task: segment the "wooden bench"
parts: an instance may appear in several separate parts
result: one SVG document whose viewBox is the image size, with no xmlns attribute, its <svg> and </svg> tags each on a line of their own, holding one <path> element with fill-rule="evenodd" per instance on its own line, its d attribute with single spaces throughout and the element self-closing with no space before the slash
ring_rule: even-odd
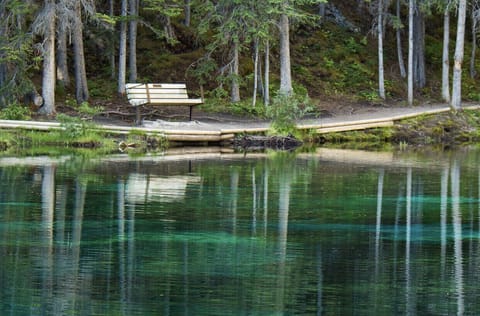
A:
<svg viewBox="0 0 480 316">
<path fill-rule="evenodd" d="M 190 122 L 192 118 L 192 107 L 203 103 L 203 100 L 199 98 L 195 99 L 189 98 L 187 93 L 186 84 L 184 83 L 126 83 L 126 92 L 129 103 L 137 108 L 137 123 L 140 124 L 140 106 L 148 104 L 151 105 L 178 105 L 189 106 L 190 110 L 189 115 Z"/>
</svg>

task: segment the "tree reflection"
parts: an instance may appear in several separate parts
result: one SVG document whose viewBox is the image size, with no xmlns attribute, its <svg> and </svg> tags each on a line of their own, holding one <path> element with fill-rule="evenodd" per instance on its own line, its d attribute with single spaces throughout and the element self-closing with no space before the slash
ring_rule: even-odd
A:
<svg viewBox="0 0 480 316">
<path fill-rule="evenodd" d="M 447 219 L 448 197 L 448 190 L 449 170 L 449 166 L 445 165 L 442 170 L 441 176 L 440 205 L 440 219 L 441 237 L 440 235 L 441 243 L 441 269 L 442 279 L 444 279 L 445 271 L 446 267 L 447 235 Z"/>
<path fill-rule="evenodd" d="M 412 209 L 412 168 L 408 166 L 407 170 L 406 193 L 406 234 L 405 263 L 406 295 L 406 315 L 415 315 L 414 306 L 414 301 L 413 296 L 414 292 L 412 288 L 412 284 L 411 267 L 410 263 L 411 259 L 411 241 Z"/>
<path fill-rule="evenodd" d="M 125 189 L 125 184 L 123 180 L 119 180 L 117 184 L 117 224 L 118 252 L 118 256 L 119 280 L 121 309 L 122 315 L 126 315 L 127 309 L 126 311 L 127 293 L 126 281 L 125 242 L 125 198 L 126 194 Z"/>
<path fill-rule="evenodd" d="M 383 188 L 384 182 L 384 178 L 385 170 L 381 169 L 379 172 L 377 188 L 377 200 L 376 223 L 375 246 L 375 277 L 378 277 L 380 250 L 381 223 L 382 211 Z"/>
<path fill-rule="evenodd" d="M 42 231 L 41 236 L 43 248 L 42 251 L 42 263 L 41 267 L 42 273 L 42 314 L 46 315 L 52 312 L 50 303 L 52 298 L 53 292 L 53 228 L 54 218 L 55 196 L 55 167 L 52 165 L 46 165 L 43 169 L 42 185 L 41 189 L 42 201 L 42 222 L 41 227 Z"/>
<path fill-rule="evenodd" d="M 463 315 L 465 310 L 464 301 L 464 292 L 463 269 L 462 237 L 462 219 L 460 207 L 460 166 L 458 160 L 456 159 L 452 162 L 451 173 L 451 185 L 452 207 L 452 217 L 454 241 L 454 271 L 455 269 L 454 278 L 457 301 L 457 315 Z"/>
<path fill-rule="evenodd" d="M 7 307 L 0 307 L 0 314 L 14 314 L 21 305 L 32 309 L 18 314 L 103 314 L 122 315 L 145 314 L 275 314 L 330 315 L 375 313 L 385 315 L 474 314 L 480 304 L 473 299 L 477 293 L 475 271 L 480 249 L 475 238 L 480 225 L 480 208 L 473 192 L 480 194 L 480 171 L 470 174 L 463 158 L 422 168 L 411 162 L 391 166 L 385 163 L 371 165 L 320 161 L 316 164 L 282 153 L 256 159 L 198 162 L 198 174 L 189 174 L 188 186 L 178 185 L 185 176 L 170 165 L 156 165 L 147 170 L 137 161 L 132 168 L 98 169 L 67 174 L 63 166 L 49 164 L 7 172 L 0 168 L 0 177 L 7 183 L 0 195 L 0 253 L 6 258 L 0 265 L 0 281 L 5 285 L 0 297 Z M 161 194 L 153 188 L 169 188 L 176 198 L 152 198 Z M 472 205 L 470 211 L 461 207 L 464 200 Z M 134 184 L 141 182 L 136 192 L 127 192 Z M 91 181 L 93 173 L 98 173 L 99 183 Z M 12 197 L 14 191 L 21 192 L 17 202 Z M 478 216 L 473 216 L 473 204 L 477 208 Z M 469 199 L 461 200 L 465 191 Z"/>
</svg>

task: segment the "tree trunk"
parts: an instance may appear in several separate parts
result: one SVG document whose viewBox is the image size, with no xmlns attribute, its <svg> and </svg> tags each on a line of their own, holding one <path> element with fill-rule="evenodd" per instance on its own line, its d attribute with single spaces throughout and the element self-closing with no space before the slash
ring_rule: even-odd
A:
<svg viewBox="0 0 480 316">
<path fill-rule="evenodd" d="M 280 25 L 279 23 L 280 31 L 280 91 L 279 89 L 280 94 L 288 96 L 292 94 L 292 85 L 290 57 L 289 31 L 289 17 L 285 14 L 280 15 Z"/>
<path fill-rule="evenodd" d="M 5 62 L 0 62 L 0 89 L 2 89 L 3 90 L 7 83 L 7 76 L 8 70 L 7 63 Z M 8 102 L 7 98 L 6 93 L 1 93 L 0 96 L 0 108 L 8 106 Z M 5 37 L 7 37 L 8 29 L 5 25 L 0 24 L 0 38 Z M 6 11 L 5 7 L 6 3 L 0 3 L 0 18 L 4 20 L 4 14 Z M 0 60 L 4 60 L 4 53 L 0 53 Z"/>
<path fill-rule="evenodd" d="M 176 39 L 176 35 L 173 27 L 172 24 L 170 16 L 163 16 L 162 21 L 163 19 L 164 27 L 164 31 L 166 35 L 167 40 L 171 41 L 175 41 Z"/>
<path fill-rule="evenodd" d="M 382 100 L 386 98 L 385 94 L 384 73 L 383 47 L 383 0 L 379 0 L 378 3 L 378 59 L 378 64 L 379 86 L 379 96 Z"/>
<path fill-rule="evenodd" d="M 443 42 L 442 65 L 442 97 L 445 102 L 450 102 L 449 73 L 449 44 L 450 38 L 449 40 L 450 34 L 450 15 L 447 7 L 444 12 L 444 25 Z"/>
<path fill-rule="evenodd" d="M 55 113 L 55 74 L 56 70 L 55 59 L 55 0 L 45 0 L 45 5 L 47 13 L 48 25 L 45 35 L 43 58 L 42 88 L 42 96 L 44 101 L 43 105 L 39 110 L 39 114 L 51 115 Z"/>
<path fill-rule="evenodd" d="M 254 58 L 254 83 L 252 101 L 252 106 L 255 107 L 256 103 L 257 94 L 258 86 L 258 81 L 259 75 L 258 77 L 259 70 L 258 72 L 259 56 L 259 43 L 258 39 L 255 39 Z"/>
<path fill-rule="evenodd" d="M 414 51 L 413 42 L 413 18 L 415 7 L 415 0 L 409 0 L 409 26 L 408 49 L 409 47 L 408 56 L 408 84 L 407 82 L 408 88 L 408 105 L 411 106 L 413 105 L 413 55 Z"/>
<path fill-rule="evenodd" d="M 57 26 L 57 80 L 62 87 L 67 87 L 70 83 L 70 79 L 68 71 L 67 45 L 67 30 L 63 27 Z"/>
<path fill-rule="evenodd" d="M 239 46 L 238 42 L 235 41 L 233 44 L 233 61 L 231 71 L 232 78 L 231 89 L 231 101 L 232 103 L 239 102 L 240 100 L 239 74 Z"/>
<path fill-rule="evenodd" d="M 129 4 L 130 14 L 131 19 L 129 22 L 129 82 L 137 82 L 137 57 L 136 53 L 137 47 L 136 48 L 137 34 L 137 26 L 138 22 L 137 18 L 138 12 L 137 10 L 138 6 L 138 0 L 129 0 Z"/>
<path fill-rule="evenodd" d="M 265 57 L 264 84 L 264 104 L 265 106 L 269 106 L 270 102 L 269 83 L 270 63 L 269 59 L 270 49 L 269 41 L 267 40 L 266 39 L 265 48 Z"/>
<path fill-rule="evenodd" d="M 76 100 L 79 104 L 83 102 L 88 100 L 89 96 L 86 73 L 84 52 L 83 39 L 83 24 L 81 18 L 81 5 L 80 1 L 76 1 L 75 6 L 75 17 L 73 29 L 73 43 L 74 55 L 75 73 L 76 95 Z"/>
<path fill-rule="evenodd" d="M 322 24 L 325 17 L 325 14 L 326 4 L 323 2 L 319 4 L 319 7 L 318 12 L 320 19 L 320 23 Z"/>
<path fill-rule="evenodd" d="M 399 26 L 396 30 L 397 50 L 397 54 L 399 66 L 400 74 L 402 78 L 406 78 L 406 71 L 403 58 L 403 53 L 401 35 L 401 29 Z M 397 18 L 400 22 L 401 20 L 401 7 L 400 0 L 397 0 L 396 7 L 396 12 Z"/>
<path fill-rule="evenodd" d="M 7 71 L 7 67 L 6 63 L 0 63 L 0 88 L 2 88 L 6 85 Z M 8 103 L 5 93 L 1 93 L 3 94 L 0 94 L 0 108 L 5 107 L 9 104 Z"/>
<path fill-rule="evenodd" d="M 480 9 L 476 7 L 479 5 L 475 3 L 478 1 L 473 1 L 472 6 L 472 13 L 471 15 L 472 19 L 471 23 L 472 23 L 471 29 L 472 33 L 472 46 L 470 62 L 470 76 L 473 80 L 474 79 L 476 75 L 475 62 L 477 44 L 476 37 L 477 29 L 477 25 L 480 13 Z"/>
<path fill-rule="evenodd" d="M 115 80 L 116 74 L 116 65 L 115 44 L 115 39 L 114 41 L 115 30 L 113 29 L 110 33 L 111 37 L 109 42 L 110 48 L 110 62 L 111 78 Z M 115 14 L 114 9 L 114 0 L 110 0 L 109 3 L 109 16 L 113 18 Z"/>
<path fill-rule="evenodd" d="M 457 29 L 456 42 L 453 73 L 452 93 L 451 108 L 454 110 L 459 110 L 461 107 L 461 82 L 462 66 L 464 54 L 464 44 L 465 30 L 466 8 L 466 0 L 460 0 L 458 10 L 458 18 Z"/>
<path fill-rule="evenodd" d="M 413 77 L 415 87 L 420 89 L 425 87 L 426 83 L 425 60 L 425 28 L 424 15 L 421 10 L 417 3 L 415 8 L 414 21 L 413 25 L 414 29 L 413 45 L 414 47 L 414 57 L 413 61 L 414 79 Z"/>
<path fill-rule="evenodd" d="M 185 0 L 184 11 L 185 17 L 184 21 L 184 25 L 188 27 L 190 26 L 191 18 L 191 7 L 190 0 Z"/>
<path fill-rule="evenodd" d="M 125 95 L 126 72 L 126 68 L 127 34 L 127 23 L 123 20 L 120 25 L 120 33 L 119 52 L 118 75 L 118 86 L 117 90 L 120 95 Z M 121 5 L 121 15 L 124 20 L 127 15 L 127 0 L 122 0 Z"/>
</svg>

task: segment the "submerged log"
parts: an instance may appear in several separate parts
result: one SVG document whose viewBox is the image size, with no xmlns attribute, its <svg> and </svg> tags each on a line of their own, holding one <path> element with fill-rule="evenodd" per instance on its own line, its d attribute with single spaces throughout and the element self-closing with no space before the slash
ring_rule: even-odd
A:
<svg viewBox="0 0 480 316">
<path fill-rule="evenodd" d="M 293 136 L 254 136 L 244 135 L 246 136 L 235 138 L 232 144 L 236 147 L 239 147 L 245 149 L 268 149 L 287 150 L 294 149 L 304 144 L 299 140 Z"/>
</svg>

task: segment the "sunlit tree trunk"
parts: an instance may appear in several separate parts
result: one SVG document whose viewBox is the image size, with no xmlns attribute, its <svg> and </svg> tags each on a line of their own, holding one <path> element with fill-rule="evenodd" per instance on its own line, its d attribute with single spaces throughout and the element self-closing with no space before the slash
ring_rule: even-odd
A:
<svg viewBox="0 0 480 316">
<path fill-rule="evenodd" d="M 254 45 L 254 83 L 252 101 L 252 106 L 255 107 L 256 103 L 257 94 L 259 77 L 258 75 L 259 71 L 258 69 L 259 59 L 259 43 L 258 39 L 256 39 Z"/>
<path fill-rule="evenodd" d="M 137 26 L 138 22 L 137 18 L 138 12 L 138 0 L 129 0 L 129 14 L 131 18 L 129 22 L 129 34 L 128 32 L 129 40 L 129 82 L 137 82 Z"/>
<path fill-rule="evenodd" d="M 426 83 L 425 58 L 425 17 L 417 1 L 417 5 L 415 7 L 413 27 L 414 28 L 413 41 L 414 52 L 413 57 L 413 74 L 414 86 L 421 89 L 425 87 Z"/>
<path fill-rule="evenodd" d="M 477 39 L 477 29 L 478 23 L 480 19 L 480 4 L 478 0 L 473 0 L 475 1 L 472 1 L 471 24 L 472 45 L 470 61 L 470 76 L 472 79 L 475 78 L 476 74 L 475 63 L 476 59 Z"/>
<path fill-rule="evenodd" d="M 265 66 L 264 75 L 264 87 L 265 85 L 264 92 L 264 104 L 265 106 L 269 106 L 270 102 L 270 97 L 269 88 L 270 82 L 269 84 L 270 68 L 270 61 L 269 57 L 270 53 L 270 45 L 268 39 L 265 44 L 265 63 L 264 68 Z"/>
<path fill-rule="evenodd" d="M 378 73 L 379 89 L 378 87 L 379 96 L 382 100 L 386 98 L 385 93 L 384 70 L 383 47 L 383 9 L 384 11 L 383 4 L 383 0 L 378 0 L 378 23 L 377 27 L 378 33 L 377 32 L 378 40 Z"/>
<path fill-rule="evenodd" d="M 126 94 L 125 93 L 126 73 L 126 65 L 127 43 L 127 25 L 125 21 L 120 21 L 120 34 L 119 51 L 118 74 L 118 85 L 117 92 L 122 95 Z M 122 18 L 126 20 L 127 14 L 127 0 L 121 0 L 121 14 Z"/>
<path fill-rule="evenodd" d="M 110 64 L 111 78 L 115 80 L 116 74 L 116 64 L 115 45 L 115 41 L 114 39 L 115 35 L 115 31 L 113 28 L 113 30 L 109 32 L 111 37 L 109 42 L 110 48 Z M 109 14 L 111 18 L 113 18 L 115 14 L 114 7 L 115 0 L 110 0 L 109 3 Z"/>
<path fill-rule="evenodd" d="M 57 80 L 62 87 L 68 87 L 70 83 L 70 78 L 68 70 L 67 44 L 67 30 L 58 23 L 57 28 Z"/>
<path fill-rule="evenodd" d="M 403 53 L 401 35 L 402 28 L 398 27 L 396 29 L 397 53 L 398 60 L 400 73 L 400 74 L 402 78 L 406 78 L 406 71 L 403 58 Z M 396 5 L 396 15 L 399 22 L 400 24 L 401 18 L 401 5 L 400 0 L 397 0 Z"/>
<path fill-rule="evenodd" d="M 460 110 L 461 106 L 461 81 L 462 68 L 464 53 L 465 22 L 466 18 L 466 0 L 460 0 L 458 8 L 458 18 L 457 29 L 456 42 L 454 62 L 453 75 L 452 91 L 451 108 L 454 110 Z"/>
<path fill-rule="evenodd" d="M 318 9 L 318 13 L 320 18 L 320 23 L 323 24 L 323 19 L 324 21 L 325 15 L 326 4 L 325 2 L 321 2 L 319 5 Z"/>
<path fill-rule="evenodd" d="M 240 96 L 239 75 L 239 45 L 238 41 L 235 40 L 233 44 L 233 55 L 232 68 L 231 75 L 232 73 L 231 94 L 231 102 L 235 103 L 240 101 Z"/>
<path fill-rule="evenodd" d="M 442 65 L 442 97 L 445 102 L 450 102 L 450 91 L 449 66 L 450 68 L 449 61 L 449 52 L 450 30 L 450 17 L 449 8 L 447 7 L 444 12 L 444 19 L 443 42 Z"/>
<path fill-rule="evenodd" d="M 291 69 L 290 50 L 289 23 L 289 19 L 287 14 L 282 14 L 280 17 L 279 27 L 280 31 L 280 91 L 279 89 L 280 94 L 288 96 L 292 94 L 293 91 L 292 86 Z"/>
<path fill-rule="evenodd" d="M 409 0 L 409 25 L 408 48 L 408 81 L 407 85 L 408 93 L 408 103 L 411 107 L 413 104 L 413 57 L 414 51 L 413 42 L 414 44 L 413 37 L 414 33 L 413 26 L 413 19 L 415 7 L 415 0 Z"/>
<path fill-rule="evenodd" d="M 55 84 L 56 78 L 55 49 L 55 1 L 51 0 L 45 0 L 44 4 L 46 14 L 44 18 L 47 22 L 47 29 L 45 30 L 43 50 L 43 63 L 42 86 L 43 105 L 39 110 L 39 114 L 51 115 L 55 113 Z"/>
<path fill-rule="evenodd" d="M 7 63 L 4 61 L 0 61 L 0 88 L 3 88 L 7 83 L 7 71 L 8 73 Z M 3 1 L 0 4 L 0 19 L 4 21 L 7 20 L 7 10 L 6 8 L 8 4 Z M 0 23 L 0 38 L 8 38 L 9 26 L 2 23 Z M 7 106 L 8 103 L 6 95 L 3 92 L 0 96 L 0 108 Z M 0 60 L 2 60 L 6 57 L 4 53 L 0 53 Z"/>
<path fill-rule="evenodd" d="M 76 0 L 75 5 L 75 14 L 73 26 L 73 38 L 72 36 L 73 45 L 75 72 L 76 100 L 78 104 L 88 100 L 89 96 L 87 81 L 85 62 L 84 50 L 83 41 L 84 43 L 83 32 L 83 28 L 81 8 L 81 2 Z"/>
<path fill-rule="evenodd" d="M 184 21 L 184 25 L 188 27 L 189 25 L 190 27 L 191 17 L 191 5 L 190 0 L 185 0 L 184 11 L 185 17 Z"/>
</svg>

